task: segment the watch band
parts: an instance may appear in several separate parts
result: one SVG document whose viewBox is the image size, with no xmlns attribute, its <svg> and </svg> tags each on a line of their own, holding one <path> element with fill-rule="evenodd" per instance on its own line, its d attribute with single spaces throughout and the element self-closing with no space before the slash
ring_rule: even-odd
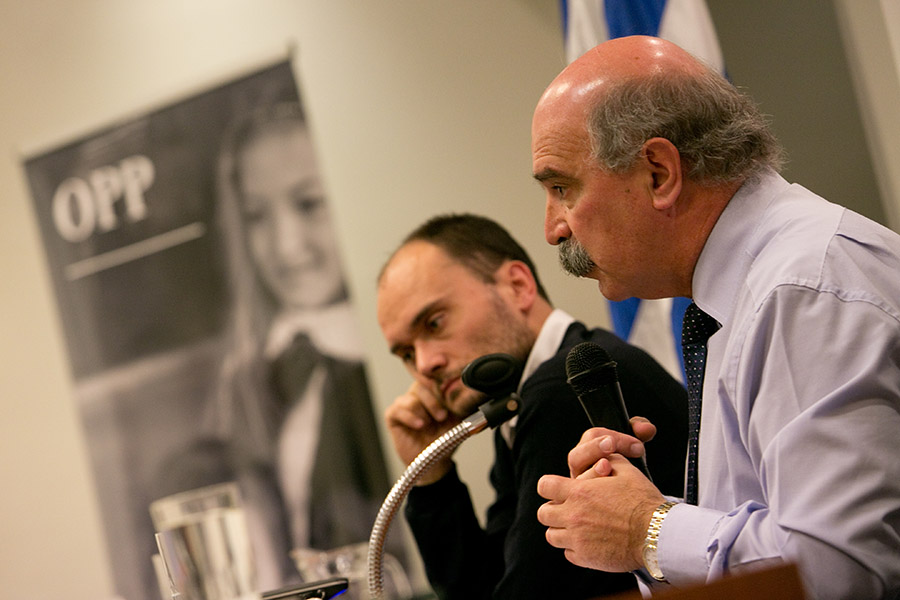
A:
<svg viewBox="0 0 900 600">
<path fill-rule="evenodd" d="M 677 504 L 677 502 L 671 501 L 667 501 L 656 508 L 651 518 L 645 539 L 642 553 L 646 569 L 651 576 L 658 581 L 665 582 L 666 580 L 659 566 L 658 559 L 658 542 L 659 536 L 664 519 L 671 508 Z"/>
</svg>

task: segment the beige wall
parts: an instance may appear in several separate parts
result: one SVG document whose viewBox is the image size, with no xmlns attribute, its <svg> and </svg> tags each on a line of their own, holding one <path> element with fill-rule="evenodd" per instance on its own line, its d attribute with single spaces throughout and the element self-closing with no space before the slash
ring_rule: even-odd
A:
<svg viewBox="0 0 900 600">
<path fill-rule="evenodd" d="M 818 0 L 753 0 L 707 0 L 722 46 L 729 75 L 735 84 L 748 90 L 766 113 L 771 116 L 773 130 L 787 150 L 785 176 L 836 202 L 883 223 L 886 219 L 872 159 L 867 146 L 859 98 L 855 91 L 835 4 Z M 853 14 L 878 5 L 876 1 L 853 1 Z"/>
<path fill-rule="evenodd" d="M 592 325 L 605 322 L 605 313 L 593 282 L 574 281 L 558 272 L 553 251 L 542 241 L 543 197 L 530 179 L 529 125 L 532 107 L 543 88 L 564 64 L 556 0 L 352 1 L 272 0 L 84 0 L 77 2 L 0 0 L 0 191 L 0 272 L 4 278 L 0 293 L 0 482 L 0 598 L 92 600 L 112 597 L 112 586 L 84 438 L 71 396 L 71 383 L 54 299 L 20 162 L 22 155 L 229 76 L 259 62 L 283 55 L 294 44 L 296 73 L 302 82 L 337 220 L 348 271 L 369 352 L 369 373 L 381 408 L 407 386 L 401 366 L 388 355 L 374 319 L 374 278 L 383 260 L 405 232 L 438 211 L 478 211 L 503 221 L 532 253 L 555 300 Z M 461 450 L 481 507 L 490 499 L 479 454 L 489 447 L 486 434 Z"/>
<path fill-rule="evenodd" d="M 900 231 L 900 133 L 900 112 L 897 108 L 900 97 L 900 4 L 894 0 L 867 0 L 863 3 L 852 0 L 834 0 L 842 35 L 847 49 L 847 56 L 861 110 L 861 116 L 867 135 L 867 142 L 884 204 L 886 223 L 895 230 Z"/>
</svg>

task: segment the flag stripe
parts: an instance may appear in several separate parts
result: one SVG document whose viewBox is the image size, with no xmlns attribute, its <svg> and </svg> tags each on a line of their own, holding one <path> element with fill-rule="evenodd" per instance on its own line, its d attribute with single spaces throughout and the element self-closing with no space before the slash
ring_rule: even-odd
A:
<svg viewBox="0 0 900 600">
<path fill-rule="evenodd" d="M 614 38 L 632 35 L 643 35 L 656 36 L 659 32 L 666 0 L 649 0 L 637 2 L 633 0 L 605 0 L 605 12 L 609 35 L 609 38 Z"/>
<path fill-rule="evenodd" d="M 610 302 L 610 315 L 612 322 L 614 332 L 620 337 L 627 340 L 630 336 L 638 310 L 640 303 L 640 299 L 636 298 L 629 298 L 629 299 L 617 302 Z"/>
</svg>

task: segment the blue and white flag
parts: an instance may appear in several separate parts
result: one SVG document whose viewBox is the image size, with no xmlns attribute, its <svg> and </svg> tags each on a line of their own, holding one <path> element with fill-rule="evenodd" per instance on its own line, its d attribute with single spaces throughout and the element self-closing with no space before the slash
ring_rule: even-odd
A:
<svg viewBox="0 0 900 600">
<path fill-rule="evenodd" d="M 633 35 L 647 35 L 659 37 L 675 43 L 724 74 L 724 62 L 711 17 L 704 0 L 561 0 L 567 62 L 571 62 L 596 45 L 608 39 Z"/>
<path fill-rule="evenodd" d="M 633 35 L 647 35 L 659 37 L 675 43 L 720 72 L 725 73 L 723 56 L 705 0 L 561 0 L 567 62 L 571 62 L 596 45 L 608 39 Z M 609 302 L 609 308 L 615 334 L 648 352 L 675 377 L 685 381 L 681 350 L 681 327 L 684 311 L 691 300 L 684 298 L 645 300 L 634 298 L 620 302 Z"/>
</svg>

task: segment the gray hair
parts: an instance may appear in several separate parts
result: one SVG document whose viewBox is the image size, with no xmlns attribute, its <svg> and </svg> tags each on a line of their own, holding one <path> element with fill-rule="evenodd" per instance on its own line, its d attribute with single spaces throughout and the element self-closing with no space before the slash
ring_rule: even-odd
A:
<svg viewBox="0 0 900 600">
<path fill-rule="evenodd" d="M 783 150 L 754 101 L 713 70 L 707 69 L 700 76 L 681 73 L 655 73 L 645 77 L 627 79 L 606 87 L 589 117 L 588 128 L 594 157 L 605 169 L 615 173 L 627 172 L 639 157 L 644 143 L 655 136 L 667 139 L 678 149 L 687 178 L 692 181 L 709 184 L 729 183 L 748 179 L 769 167 L 779 171 L 783 162 Z"/>
</svg>

